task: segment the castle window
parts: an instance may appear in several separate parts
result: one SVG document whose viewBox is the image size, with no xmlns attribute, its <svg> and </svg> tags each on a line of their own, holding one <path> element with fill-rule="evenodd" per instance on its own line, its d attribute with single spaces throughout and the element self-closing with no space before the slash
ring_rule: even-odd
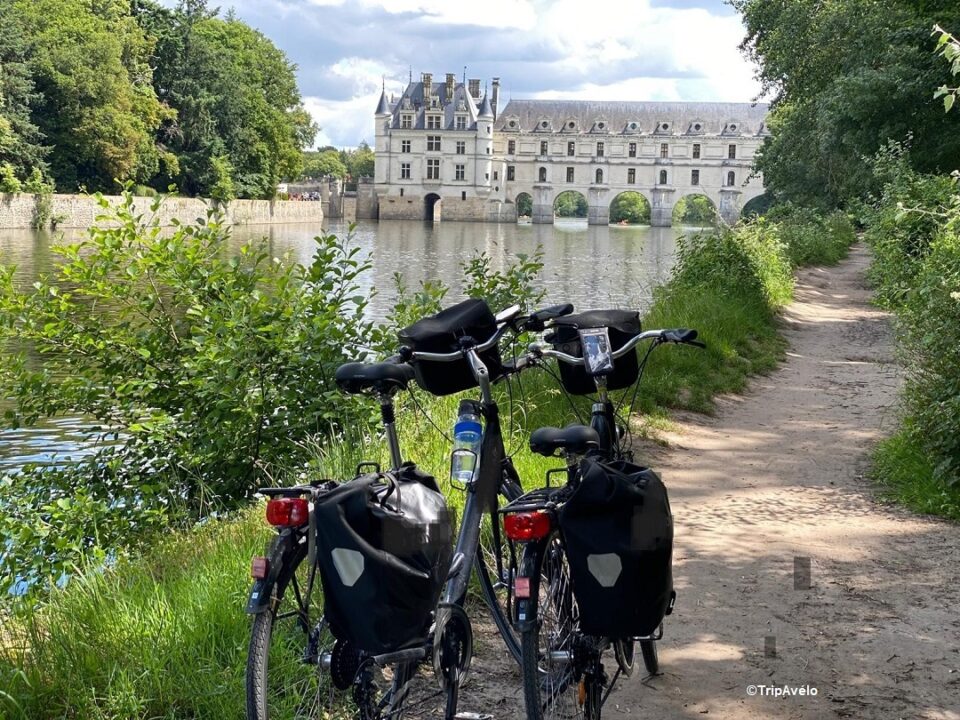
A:
<svg viewBox="0 0 960 720">
<path fill-rule="evenodd" d="M 401 143 L 401 153 L 411 153 L 411 140 L 402 140 Z"/>
<path fill-rule="evenodd" d="M 730 144 L 728 147 L 728 159 L 736 159 L 736 152 L 737 146 L 734 144 Z"/>
<path fill-rule="evenodd" d="M 466 141 L 456 141 L 456 154 L 464 155 L 465 151 Z"/>
<path fill-rule="evenodd" d="M 400 172 L 400 179 L 411 179 L 411 163 L 401 163 Z"/>
<path fill-rule="evenodd" d="M 404 195 L 404 188 L 401 187 L 400 190 L 400 197 L 403 197 Z"/>
<path fill-rule="evenodd" d="M 539 182 L 547 182 L 547 171 L 546 167 L 539 167 Z"/>
<path fill-rule="evenodd" d="M 596 147 L 596 157 L 604 157 L 604 142 L 597 142 Z"/>
<path fill-rule="evenodd" d="M 540 141 L 540 156 L 544 156 L 548 155 L 548 141 Z"/>
<path fill-rule="evenodd" d="M 507 166 L 507 181 L 515 181 L 515 166 Z"/>
<path fill-rule="evenodd" d="M 566 182 L 570 183 L 574 182 L 574 167 L 566 167 Z"/>
<path fill-rule="evenodd" d="M 596 184 L 602 184 L 603 182 L 603 170 L 601 169 L 597 169 L 595 175 L 595 180 Z"/>
<path fill-rule="evenodd" d="M 568 141 L 567 151 L 567 155 L 570 156 L 574 156 L 575 154 L 575 142 L 571 141 L 569 143 Z"/>
<path fill-rule="evenodd" d="M 700 176 L 700 172 L 697 168 L 691 171 L 691 185 L 695 186 L 699 185 Z"/>
<path fill-rule="evenodd" d="M 427 159 L 427 180 L 440 180 L 440 159 Z"/>
<path fill-rule="evenodd" d="M 660 148 L 660 158 L 668 158 L 669 152 L 669 147 L 668 143 L 661 143 Z"/>
<path fill-rule="evenodd" d="M 667 171 L 665 170 L 661 170 L 659 174 L 659 184 L 664 185 L 668 184 L 667 183 Z"/>
<path fill-rule="evenodd" d="M 498 171 L 494 171 L 493 174 L 493 178 L 495 181 L 499 179 L 499 175 Z"/>
<path fill-rule="evenodd" d="M 408 129 L 412 128 L 413 116 L 408 114 L 402 114 L 401 117 L 401 128 Z"/>
<path fill-rule="evenodd" d="M 455 119 L 455 130 L 466 130 L 467 126 L 467 118 L 463 116 L 457 116 Z"/>
<path fill-rule="evenodd" d="M 516 150 L 516 141 L 512 140 L 511 140 L 509 141 L 508 142 L 508 148 L 507 152 L 511 155 L 515 154 Z"/>
<path fill-rule="evenodd" d="M 465 179 L 465 164 L 456 164 L 455 167 L 455 180 L 461 181 Z"/>
<path fill-rule="evenodd" d="M 427 136 L 427 152 L 439 152 L 441 149 L 441 140 L 440 136 Z"/>
<path fill-rule="evenodd" d="M 635 184 L 636 180 L 636 170 L 633 168 L 629 168 L 627 174 L 627 184 Z"/>
<path fill-rule="evenodd" d="M 466 199 L 466 191 L 462 191 L 461 194 L 461 200 L 465 201 Z"/>
<path fill-rule="evenodd" d="M 429 115 L 427 118 L 427 129 L 440 129 L 441 125 L 441 119 L 439 115 Z"/>
<path fill-rule="evenodd" d="M 693 159 L 700 159 L 701 155 L 701 145 L 698 143 L 694 143 L 692 149 L 692 155 Z"/>
<path fill-rule="evenodd" d="M 727 174 L 727 186 L 731 186 L 731 187 L 735 185 L 735 172 L 729 171 Z"/>
<path fill-rule="evenodd" d="M 628 157 L 637 157 L 637 143 L 629 143 L 628 150 Z"/>
</svg>

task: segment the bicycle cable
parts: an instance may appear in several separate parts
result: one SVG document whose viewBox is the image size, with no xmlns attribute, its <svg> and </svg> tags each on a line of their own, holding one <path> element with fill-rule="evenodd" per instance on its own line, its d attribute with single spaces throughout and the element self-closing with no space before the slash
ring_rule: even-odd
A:
<svg viewBox="0 0 960 720">
<path fill-rule="evenodd" d="M 413 403 L 417 410 L 419 410 L 433 427 L 440 433 L 447 443 L 453 444 L 453 440 L 447 433 L 447 432 L 440 428 L 425 409 L 418 401 L 413 389 L 408 386 L 408 392 L 409 392 Z"/>
<path fill-rule="evenodd" d="M 637 380 L 634 386 L 629 408 L 629 412 L 627 426 L 627 434 L 629 438 L 629 444 L 626 449 L 632 453 L 633 447 L 633 434 L 630 429 L 629 421 L 633 416 L 635 412 L 635 405 L 640 385 L 642 381 L 648 361 L 654 349 L 658 346 L 659 342 L 654 342 L 649 346 L 640 363 Z M 626 398 L 627 393 L 624 393 L 622 400 Z"/>
</svg>

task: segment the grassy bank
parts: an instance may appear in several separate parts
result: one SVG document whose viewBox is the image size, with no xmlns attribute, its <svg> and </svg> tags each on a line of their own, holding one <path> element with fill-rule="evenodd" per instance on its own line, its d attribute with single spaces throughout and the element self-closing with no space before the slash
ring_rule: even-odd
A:
<svg viewBox="0 0 960 720">
<path fill-rule="evenodd" d="M 89 718 L 104 720 L 163 718 L 241 718 L 243 714 L 243 675 L 250 620 L 242 611 L 248 586 L 248 558 L 259 553 L 269 534 L 256 507 L 227 520 L 213 520 L 187 533 L 172 533 L 138 558 L 123 561 L 108 569 L 83 573 L 34 613 L 7 621 L 0 653 L 0 718 Z M 644 327 L 695 327 L 709 346 L 706 351 L 670 346 L 653 355 L 640 389 L 640 404 L 649 413 L 676 406 L 709 412 L 715 394 L 740 390 L 751 374 L 772 369 L 782 355 L 785 344 L 777 331 L 776 311 L 792 297 L 792 262 L 782 232 L 789 219 L 775 223 L 759 221 L 685 241 L 672 280 L 657 292 L 654 305 L 644 320 Z M 514 413 L 510 419 L 511 397 L 500 388 L 505 425 L 511 423 L 506 443 L 528 488 L 541 484 L 544 470 L 559 464 L 526 451 L 526 438 L 536 426 L 569 424 L 576 414 L 549 374 L 531 370 L 513 390 Z M 434 399 L 418 393 L 418 404 L 404 398 L 400 440 L 421 466 L 443 478 L 446 473 L 449 446 L 427 417 L 446 430 L 455 415 L 458 397 Z M 336 443 L 316 442 L 308 472 L 339 476 L 349 472 L 359 457 L 383 457 L 383 448 L 360 433 Z M 831 245 L 849 245 L 853 232 L 838 233 Z M 588 400 L 574 401 L 584 418 L 589 415 Z"/>
</svg>

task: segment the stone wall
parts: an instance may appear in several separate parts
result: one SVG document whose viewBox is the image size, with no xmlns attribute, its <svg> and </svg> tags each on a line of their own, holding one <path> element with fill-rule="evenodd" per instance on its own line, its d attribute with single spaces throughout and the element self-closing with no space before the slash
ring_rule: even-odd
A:
<svg viewBox="0 0 960 720">
<path fill-rule="evenodd" d="M 516 204 L 478 197 L 470 197 L 463 199 L 458 196 L 446 196 L 440 201 L 436 213 L 438 219 L 442 221 L 469 222 L 517 222 Z M 379 198 L 379 218 L 386 220 L 425 220 L 425 205 L 423 197 L 414 195 L 401 196 L 395 195 L 387 195 Z"/>
<path fill-rule="evenodd" d="M 234 200 L 224 207 L 226 222 L 232 225 L 246 225 L 308 222 L 319 223 L 323 220 L 323 203 L 302 201 Z M 51 198 L 51 217 L 58 219 L 57 228 L 85 228 L 95 224 L 97 216 L 103 212 L 95 198 L 90 196 L 53 194 Z M 0 228 L 30 228 L 35 215 L 37 201 L 34 195 L 27 194 L 0 194 Z M 158 213 L 162 225 L 172 225 L 174 220 L 187 223 L 206 216 L 208 210 L 213 204 L 201 199 L 169 197 L 165 199 Z M 148 216 L 151 212 L 152 198 L 135 198 L 135 210 Z M 122 200 L 117 196 L 106 196 L 113 205 Z"/>
</svg>

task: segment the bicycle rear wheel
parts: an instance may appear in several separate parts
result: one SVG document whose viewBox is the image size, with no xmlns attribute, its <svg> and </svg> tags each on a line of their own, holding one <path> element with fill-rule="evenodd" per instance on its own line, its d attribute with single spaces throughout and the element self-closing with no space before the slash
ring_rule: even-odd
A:
<svg viewBox="0 0 960 720">
<path fill-rule="evenodd" d="M 305 540 L 297 545 L 289 562 L 282 570 L 273 591 L 270 609 L 254 616 L 248 654 L 246 678 L 248 720 L 314 720 L 321 717 L 356 717 L 358 712 L 363 720 L 385 717 L 399 717 L 410 688 L 410 682 L 416 672 L 416 663 L 401 663 L 367 676 L 372 682 L 363 685 L 361 694 L 355 685 L 353 701 L 334 691 L 334 675 L 338 675 L 339 688 L 349 687 L 357 673 L 358 656 L 341 646 L 337 653 L 333 653 L 334 639 L 323 619 L 319 574 L 314 575 L 312 587 L 310 581 L 311 570 Z M 325 669 L 322 658 L 331 657 L 329 669 Z M 362 705 L 351 709 L 350 704 Z"/>
<path fill-rule="evenodd" d="M 489 513 L 487 513 L 482 523 L 475 564 L 477 575 L 482 593 L 498 631 L 503 639 L 509 653 L 519 663 L 521 658 L 520 637 L 514 628 L 510 618 L 510 595 L 512 591 L 512 580 L 510 566 L 509 547 L 501 531 L 499 547 L 495 547 Z M 521 496 L 522 490 L 518 480 L 506 473 L 500 489 L 500 496 L 509 502 Z M 501 522 L 498 516 L 495 521 Z"/>
<path fill-rule="evenodd" d="M 547 720 L 555 718 L 582 718 L 589 720 L 599 719 L 603 685 L 599 661 L 599 651 L 579 631 L 578 609 L 573 595 L 570 569 L 559 533 L 554 530 L 543 545 L 530 543 L 526 547 L 522 567 L 531 571 L 531 592 L 538 585 L 528 625 L 521 634 L 522 656 L 522 669 L 527 715 L 531 720 Z"/>
</svg>

